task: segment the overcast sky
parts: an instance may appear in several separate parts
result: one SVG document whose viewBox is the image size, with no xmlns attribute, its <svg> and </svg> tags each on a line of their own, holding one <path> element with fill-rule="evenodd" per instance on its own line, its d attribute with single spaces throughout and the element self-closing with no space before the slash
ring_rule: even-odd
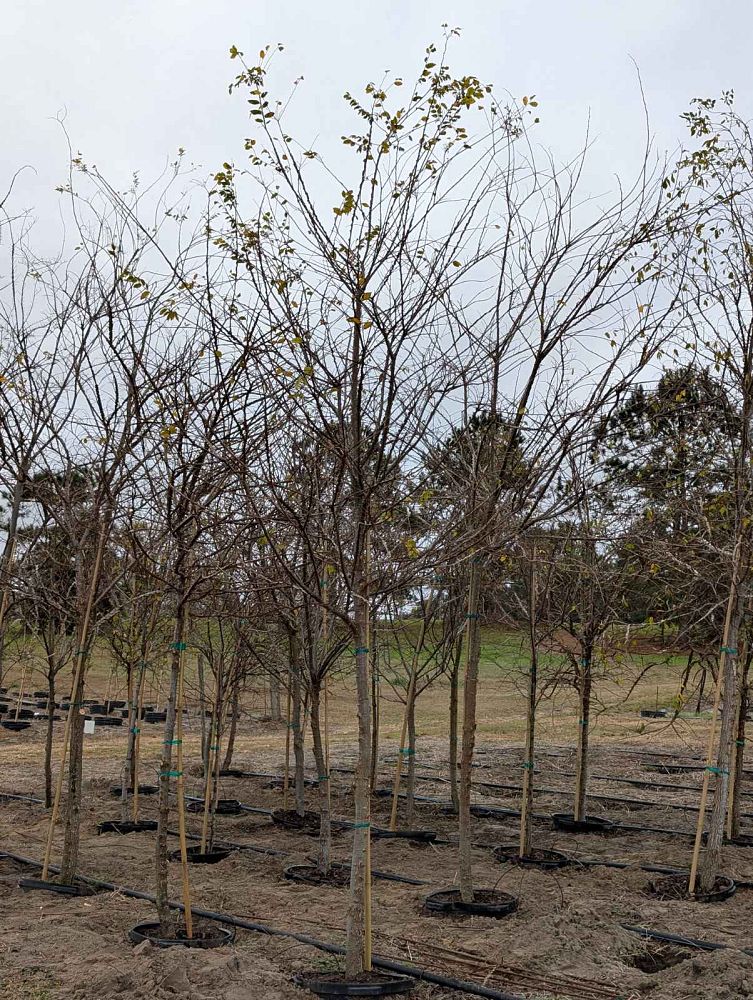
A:
<svg viewBox="0 0 753 1000">
<path fill-rule="evenodd" d="M 231 44 L 253 54 L 267 43 L 284 42 L 285 51 L 276 63 L 278 81 L 305 78 L 287 126 L 305 143 L 324 148 L 352 126 L 341 97 L 389 69 L 410 76 L 420 63 L 426 43 L 441 39 L 441 22 L 462 28 L 462 36 L 452 45 L 451 66 L 459 73 L 473 73 L 518 97 L 535 92 L 540 102 L 541 140 L 565 158 L 583 137 L 589 116 L 596 144 L 589 173 L 594 185 L 635 168 L 644 122 L 634 60 L 640 71 L 653 126 L 660 147 L 674 147 L 683 135 L 679 115 L 692 97 L 734 87 L 740 112 L 753 117 L 753 77 L 750 45 L 753 34 L 753 4 L 748 0 L 461 0 L 383 0 L 369 3 L 347 0 L 2 0 L 0 188 L 4 190 L 13 171 L 27 163 L 35 169 L 21 175 L 13 201 L 15 208 L 34 208 L 40 237 L 56 228 L 56 185 L 65 179 L 68 150 L 55 117 L 63 115 L 74 147 L 119 185 L 135 170 L 153 176 L 180 145 L 209 172 L 225 160 L 242 157 L 242 139 L 248 132 L 243 99 L 226 91 L 237 65 L 227 58 Z"/>
</svg>

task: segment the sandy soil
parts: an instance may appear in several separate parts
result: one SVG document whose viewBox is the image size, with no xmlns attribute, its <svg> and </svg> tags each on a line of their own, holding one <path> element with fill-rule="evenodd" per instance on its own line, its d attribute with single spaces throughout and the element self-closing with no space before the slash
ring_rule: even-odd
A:
<svg viewBox="0 0 753 1000">
<path fill-rule="evenodd" d="M 669 834 L 621 829 L 607 836 L 561 834 L 545 819 L 536 824 L 536 845 L 561 849 L 576 858 L 626 861 L 632 867 L 575 866 L 551 873 L 499 865 L 488 847 L 516 840 L 516 818 L 476 819 L 474 856 L 477 886 L 502 888 L 520 898 L 519 911 L 501 921 L 475 917 L 460 920 L 426 915 L 422 903 L 427 892 L 457 883 L 456 822 L 435 803 L 418 803 L 416 825 L 435 829 L 447 843 L 419 846 L 406 841 L 374 841 L 373 867 L 423 881 L 421 886 L 374 880 L 375 952 L 527 997 L 650 998 L 726 1000 L 753 995 L 753 959 L 738 950 L 753 944 L 747 933 L 753 921 L 753 892 L 744 889 L 724 903 L 664 902 L 644 895 L 650 875 L 636 866 L 645 863 L 687 866 L 691 845 L 701 771 L 665 776 L 649 769 L 651 762 L 671 760 L 697 766 L 701 740 L 679 737 L 656 726 L 664 738 L 593 747 L 592 794 L 637 800 L 631 803 L 593 798 L 589 810 L 620 822 L 667 829 Z M 296 970 L 335 968 L 333 957 L 289 939 L 239 930 L 235 946 L 209 952 L 130 945 L 127 929 L 154 914 L 152 905 L 114 892 L 72 900 L 18 889 L 19 866 L 6 859 L 0 865 L 0 999 L 37 1000 L 130 997 L 244 1000 L 249 997 L 288 998 L 305 996 L 290 981 Z M 248 850 L 236 852 L 219 865 L 190 867 L 194 904 L 341 944 L 347 895 L 343 889 L 294 885 L 281 875 L 286 864 L 306 859 L 316 848 L 316 839 L 280 831 L 262 814 L 218 818 L 218 837 L 286 853 L 282 858 Z M 153 885 L 153 834 L 96 836 L 96 822 L 118 815 L 107 788 L 117 777 L 124 733 L 102 730 L 88 743 L 80 873 L 149 892 Z M 1 848 L 35 858 L 42 857 L 47 817 L 41 805 L 0 801 Z M 535 808 L 543 814 L 568 809 L 574 759 L 570 749 L 549 745 L 539 754 Z M 18 734 L 4 738 L 2 791 L 39 794 L 40 734 Z M 639 969 L 658 949 L 620 927 L 623 922 L 730 945 L 719 953 L 680 949 L 675 966 L 650 974 Z M 282 766 L 283 729 L 256 724 L 244 731 L 233 766 L 278 774 Z M 482 740 L 477 757 L 477 781 L 517 786 L 522 775 L 520 749 Z M 420 743 L 418 795 L 446 800 L 446 751 L 442 740 L 426 737 Z M 280 806 L 282 796 L 262 778 L 223 779 L 222 794 L 261 809 Z M 753 879 L 753 848 L 725 848 L 725 873 Z M 477 786 L 477 803 L 516 808 L 518 791 Z M 351 816 L 348 773 L 333 775 L 333 808 L 336 815 Z M 154 780 L 160 734 L 147 736 L 141 781 Z M 344 741 L 333 744 L 333 764 L 352 767 L 353 752 Z M 395 745 L 385 742 L 380 784 L 388 786 Z M 421 1000 L 457 995 L 424 983 L 415 994 Z M 347 860 L 350 837 L 347 832 L 334 838 L 334 856 Z M 375 823 L 387 824 L 389 801 L 375 798 Z M 173 898 L 180 896 L 179 866 L 171 867 Z M 153 799 L 143 798 L 142 819 L 155 816 Z M 201 781 L 195 774 L 188 778 L 188 793 L 201 794 Z M 619 782 L 619 778 L 656 783 L 648 788 Z M 198 818 L 189 816 L 189 830 L 198 830 Z M 56 833 L 55 858 L 63 836 Z"/>
</svg>

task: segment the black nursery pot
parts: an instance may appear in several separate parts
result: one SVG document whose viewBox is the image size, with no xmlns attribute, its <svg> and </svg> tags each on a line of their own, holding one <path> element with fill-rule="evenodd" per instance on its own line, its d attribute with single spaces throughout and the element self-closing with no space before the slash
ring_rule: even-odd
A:
<svg viewBox="0 0 753 1000">
<path fill-rule="evenodd" d="M 602 817 L 587 815 L 580 820 L 575 820 L 572 814 L 556 813 L 551 816 L 555 828 L 572 833 L 606 833 L 612 831 L 616 825 L 610 820 Z"/>
<path fill-rule="evenodd" d="M 438 913 L 452 915 L 472 915 L 485 916 L 500 919 L 518 910 L 519 902 L 516 897 L 497 889 L 484 889 L 474 890 L 474 902 L 467 903 L 462 901 L 460 889 L 447 889 L 432 893 L 425 898 L 424 904 L 425 910 L 429 913 Z"/>
<path fill-rule="evenodd" d="M 493 853 L 496 860 L 502 863 L 515 864 L 522 867 L 533 867 L 545 870 L 555 870 L 566 866 L 572 863 L 572 859 L 560 852 L 555 850 L 539 848 L 532 848 L 528 855 L 521 856 L 519 852 L 519 845 L 502 845 L 494 848 Z"/>
<path fill-rule="evenodd" d="M 144 716 L 144 721 L 147 723 L 160 723 L 166 721 L 166 712 L 145 711 Z"/>
<path fill-rule="evenodd" d="M 139 795 L 153 795 L 157 794 L 159 790 L 157 786 L 146 784 L 139 784 L 138 789 Z M 121 798 L 122 794 L 122 790 L 120 786 L 110 786 L 110 795 L 115 798 Z M 134 795 L 134 789 L 132 786 L 127 789 L 128 795 Z"/>
<path fill-rule="evenodd" d="M 157 831 L 158 825 L 157 821 L 125 821 L 109 820 L 98 823 L 97 830 L 97 834 L 112 833 L 117 833 L 122 835 L 134 833 Z"/>
<path fill-rule="evenodd" d="M 312 836 L 318 836 L 320 832 L 321 819 L 319 813 L 307 810 L 302 816 L 293 809 L 277 809 L 272 812 L 271 817 L 274 824 L 292 832 L 298 832 Z M 346 827 L 341 822 L 331 821 L 331 834 L 341 833 Z"/>
<path fill-rule="evenodd" d="M 124 719 L 105 716 L 93 716 L 94 720 L 98 726 L 121 727 Z M 93 717 L 87 716 L 87 720 Z"/>
<path fill-rule="evenodd" d="M 741 847 L 753 847 L 753 834 L 739 834 L 739 835 L 730 839 L 726 838 L 724 839 L 724 843 L 729 845 Z"/>
<path fill-rule="evenodd" d="M 240 815 L 243 811 L 241 802 L 236 799 L 219 799 L 215 811 L 216 815 Z M 187 805 L 187 811 L 194 813 L 199 813 L 204 811 L 204 799 L 192 801 Z"/>
<path fill-rule="evenodd" d="M 8 719 L 0 722 L 0 726 L 5 729 L 15 732 L 18 732 L 30 728 L 30 722 L 17 720 Z"/>
<path fill-rule="evenodd" d="M 371 834 L 374 839 L 403 839 L 423 843 L 429 843 L 437 840 L 437 832 L 429 830 L 397 830 L 393 831 L 388 829 L 376 827 L 371 827 Z"/>
<path fill-rule="evenodd" d="M 83 883 L 75 883 L 67 885 L 52 881 L 33 878 L 23 878 L 18 881 L 18 886 L 25 891 L 48 891 L 66 897 L 88 897 L 96 894 L 98 890 L 91 886 Z"/>
<path fill-rule="evenodd" d="M 640 709 L 640 717 L 645 718 L 666 718 L 668 713 L 666 709 Z"/>
<path fill-rule="evenodd" d="M 176 938 L 161 938 L 159 922 L 144 922 L 137 925 L 128 932 L 129 940 L 135 944 L 146 940 L 156 947 L 164 948 L 178 946 L 202 949 L 208 949 L 220 947 L 232 944 L 235 939 L 236 932 L 234 927 L 227 927 L 205 921 L 195 923 L 193 930 L 193 937 L 187 938 L 184 927 L 178 929 Z"/>
<path fill-rule="evenodd" d="M 733 879 L 722 875 L 717 876 L 712 890 L 705 892 L 688 893 L 688 876 L 685 872 L 666 876 L 650 881 L 644 890 L 646 894 L 666 901 L 685 900 L 704 903 L 722 902 L 735 894 L 737 887 Z"/>
<path fill-rule="evenodd" d="M 34 715 L 34 710 L 30 708 L 21 708 L 18 712 L 18 720 L 28 720 L 33 719 Z"/>
<path fill-rule="evenodd" d="M 211 865 L 216 864 L 226 859 L 232 852 L 228 849 L 224 849 L 216 848 L 211 851 L 205 852 L 201 852 L 201 845 L 187 847 L 187 862 L 193 864 L 207 864 Z M 169 853 L 169 860 L 173 862 L 181 862 L 181 851 L 178 849 Z"/>
<path fill-rule="evenodd" d="M 245 772 L 243 770 L 234 768 L 230 768 L 226 769 L 221 769 L 219 773 L 220 777 L 237 778 L 242 778 L 246 776 Z"/>
<path fill-rule="evenodd" d="M 315 864 L 293 864 L 283 869 L 283 876 L 288 880 L 313 886 L 330 885 L 336 887 L 347 887 L 350 882 L 350 870 L 342 865 L 332 864 L 327 875 L 322 874 Z"/>
<path fill-rule="evenodd" d="M 342 973 L 325 974 L 313 972 L 296 974 L 292 979 L 295 984 L 319 996 L 326 997 L 336 996 L 355 997 L 377 997 L 408 993 L 414 989 L 416 983 L 412 978 L 391 973 L 371 971 L 354 978 Z"/>
</svg>

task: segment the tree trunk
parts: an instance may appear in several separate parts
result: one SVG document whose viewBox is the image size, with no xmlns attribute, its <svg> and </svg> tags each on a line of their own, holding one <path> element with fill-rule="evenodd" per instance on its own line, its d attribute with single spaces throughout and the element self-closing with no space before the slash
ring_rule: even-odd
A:
<svg viewBox="0 0 753 1000">
<path fill-rule="evenodd" d="M 414 692 L 409 698 L 407 709 L 407 741 L 406 806 L 406 826 L 408 830 L 413 828 L 415 808 L 415 761 L 416 741 L 415 718 L 415 687 Z"/>
<path fill-rule="evenodd" d="M 458 728 L 459 684 L 460 663 L 463 645 L 461 637 L 455 643 L 450 679 L 449 728 L 449 766 L 450 794 L 453 811 L 457 814 L 459 810 L 458 769 Z"/>
<path fill-rule="evenodd" d="M 372 714 L 371 725 L 371 745 L 370 754 L 371 758 L 370 777 L 370 789 L 372 793 L 376 787 L 378 770 L 379 742 L 380 714 L 380 680 L 378 656 L 378 649 L 376 637 L 376 629 L 372 629 L 370 657 L 371 663 L 371 710 Z"/>
<path fill-rule="evenodd" d="M 536 555 L 534 547 L 530 565 L 528 604 L 528 617 L 530 652 L 525 743 L 523 766 L 523 786 L 521 800 L 521 815 L 519 853 L 521 857 L 528 857 L 531 851 L 532 837 L 533 790 L 535 761 L 535 737 L 538 659 L 536 619 L 537 610 L 536 591 L 536 568 L 535 563 Z"/>
<path fill-rule="evenodd" d="M 128 820 L 128 791 L 129 787 L 135 790 L 137 783 L 135 754 L 136 738 L 140 729 L 139 694 L 142 687 L 146 664 L 142 659 L 139 665 L 138 671 L 135 675 L 135 682 L 131 690 L 132 697 L 129 706 L 127 747 L 121 782 L 121 818 L 124 822 Z"/>
<path fill-rule="evenodd" d="M 156 890 L 156 903 L 162 937 L 174 936 L 176 922 L 173 912 L 168 905 L 168 832 L 170 816 L 170 798 L 173 754 L 176 726 L 176 711 L 181 663 L 181 655 L 184 645 L 186 610 L 184 602 L 186 589 L 185 581 L 182 581 L 173 634 L 170 674 L 163 745 L 159 777 L 158 825 L 155 854 Z"/>
<path fill-rule="evenodd" d="M 274 671 L 269 678 L 270 702 L 270 712 L 271 720 L 277 722 L 282 721 L 281 700 L 281 686 L 279 674 Z"/>
<path fill-rule="evenodd" d="M 472 561 L 469 577 L 466 625 L 466 660 L 464 680 L 462 742 L 460 765 L 459 811 L 459 878 L 461 898 L 465 902 L 472 902 L 474 897 L 471 850 L 471 787 L 476 725 L 476 708 L 480 651 L 479 600 L 480 587 L 478 566 Z"/>
<path fill-rule="evenodd" d="M 743 535 L 738 533 L 732 561 L 732 569 L 712 712 L 696 830 L 687 891 L 692 895 L 699 886 L 701 891 L 709 891 L 714 885 L 720 862 L 726 812 L 732 737 L 735 718 L 735 688 L 737 657 L 737 643 L 743 614 L 744 600 L 742 581 L 743 563 Z M 706 853 L 701 859 L 701 851 L 709 786 L 710 773 L 716 774 L 713 805 L 708 831 Z M 716 762 L 716 766 L 712 766 L 718 712 L 722 697 L 724 701 Z"/>
<path fill-rule="evenodd" d="M 294 624 L 290 630 L 289 639 L 290 659 L 292 679 L 292 699 L 291 703 L 292 715 L 291 727 L 293 736 L 295 809 L 302 817 L 305 811 L 304 758 L 304 734 L 302 724 L 302 695 L 300 645 L 297 630 Z"/>
<path fill-rule="evenodd" d="M 574 819 L 579 822 L 585 815 L 588 778 L 588 760 L 592 675 L 592 649 L 585 645 L 580 663 L 579 674 L 579 713 L 576 758 L 576 773 L 574 811 Z"/>
<path fill-rule="evenodd" d="M 711 891 L 720 868 L 728 796 L 729 776 L 735 718 L 737 658 L 736 647 L 743 603 L 738 599 L 738 607 L 732 617 L 726 640 L 726 653 L 722 670 L 721 689 L 724 699 L 720 725 L 718 751 L 714 771 L 716 778 L 714 788 L 714 799 L 708 826 L 706 849 L 698 867 L 698 891 L 704 892 Z"/>
<path fill-rule="evenodd" d="M 48 715 L 45 738 L 44 774 L 45 782 L 45 808 L 49 809 L 52 804 L 53 791 L 52 782 L 52 760 L 54 725 L 53 721 L 55 700 L 55 669 L 53 655 L 48 655 Z"/>
<path fill-rule="evenodd" d="M 371 707 L 369 669 L 369 615 L 367 537 L 358 554 L 354 576 L 354 629 L 356 645 L 356 678 L 358 733 L 358 753 L 354 778 L 354 827 L 349 901 L 346 925 L 346 974 L 355 976 L 370 966 L 370 898 L 367 894 L 366 880 L 369 869 L 370 835 L 370 795 Z M 363 523 L 365 511 L 361 511 L 357 519 L 358 523 Z"/>
<path fill-rule="evenodd" d="M 206 693 L 204 663 L 204 657 L 202 652 L 198 652 L 197 657 L 198 690 L 199 698 L 201 748 L 202 770 L 204 775 L 207 775 L 209 768 L 209 757 L 208 748 L 211 741 L 211 734 L 207 734 L 206 715 Z"/>
<path fill-rule="evenodd" d="M 66 805 L 65 810 L 65 829 L 60 881 L 64 884 L 71 884 L 76 876 L 80 835 L 80 813 L 82 782 L 84 715 L 77 707 L 71 721 L 69 744 L 69 762 Z M 83 700 L 84 686 L 84 675 L 82 671 L 74 693 L 74 703 L 79 706 Z"/>
<path fill-rule="evenodd" d="M 318 678 L 311 681 L 311 712 L 310 719 L 313 753 L 317 770 L 317 782 L 320 816 L 319 854 L 317 861 L 317 868 L 322 874 L 328 875 L 330 867 L 331 843 L 331 820 L 329 786 L 329 776 L 322 739 L 320 714 L 321 682 Z"/>
<path fill-rule="evenodd" d="M 230 721 L 227 742 L 224 759 L 222 765 L 222 769 L 226 770 L 231 767 L 237 730 L 237 726 L 239 713 L 239 691 L 240 681 L 237 676 L 233 683 L 231 699 Z"/>
<path fill-rule="evenodd" d="M 733 778 L 730 791 L 730 800 L 728 812 L 728 839 L 734 839 L 740 836 L 741 804 L 741 796 L 744 762 L 744 756 L 746 725 L 746 718 L 749 701 L 748 681 L 753 649 L 749 642 L 745 642 L 740 671 L 740 677 L 738 689 L 737 721 L 733 762 Z"/>
</svg>

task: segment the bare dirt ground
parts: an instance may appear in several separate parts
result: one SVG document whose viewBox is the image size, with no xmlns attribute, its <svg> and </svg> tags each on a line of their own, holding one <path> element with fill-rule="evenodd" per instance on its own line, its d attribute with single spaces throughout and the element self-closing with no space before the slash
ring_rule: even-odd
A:
<svg viewBox="0 0 753 1000">
<path fill-rule="evenodd" d="M 672 759 L 698 768 L 708 720 L 680 720 L 675 726 L 639 719 L 635 710 L 615 706 L 595 724 L 589 810 L 620 822 L 672 831 L 666 833 L 619 829 L 607 836 L 561 834 L 544 818 L 535 827 L 536 846 L 557 848 L 580 860 L 624 861 L 628 869 L 579 864 L 553 873 L 499 865 L 489 848 L 516 840 L 516 818 L 501 816 L 474 820 L 476 885 L 502 888 L 520 898 L 518 912 L 499 921 L 474 916 L 460 920 L 426 915 L 422 903 L 427 892 L 457 883 L 456 821 L 436 803 L 418 802 L 416 825 L 437 830 L 444 843 L 420 846 L 406 841 L 373 841 L 373 867 L 422 881 L 422 885 L 374 880 L 375 953 L 535 1000 L 558 997 L 580 1000 L 697 1000 L 753 997 L 753 959 L 739 950 L 752 945 L 753 891 L 742 889 L 724 903 L 662 902 L 643 893 L 650 876 L 639 864 L 688 866 L 702 771 L 667 776 L 649 769 L 650 763 Z M 297 970 L 334 968 L 333 956 L 286 938 L 239 930 L 234 946 L 211 951 L 134 947 L 127 939 L 128 928 L 155 915 L 152 904 L 112 892 L 67 901 L 46 893 L 23 893 L 18 887 L 19 865 L 0 859 L 0 999 L 32 1000 L 187 997 L 191 1000 L 304 997 L 290 979 Z M 285 853 L 280 857 L 251 850 L 238 851 L 216 866 L 190 866 L 194 905 L 335 943 L 343 942 L 347 894 L 342 888 L 298 886 L 283 878 L 283 867 L 313 854 L 317 839 L 281 831 L 263 814 L 218 818 L 218 838 Z M 144 891 L 152 891 L 154 834 L 97 836 L 96 822 L 119 815 L 108 788 L 119 776 L 125 736 L 123 729 L 100 729 L 87 741 L 80 873 Z M 517 690 L 487 683 L 480 696 L 477 780 L 513 788 L 475 788 L 476 803 L 516 809 L 522 772 L 520 742 L 522 707 Z M 535 807 L 540 814 L 571 810 L 573 707 L 564 700 L 555 711 L 542 713 Z M 447 692 L 438 691 L 419 713 L 418 796 L 447 800 L 446 744 L 439 721 Z M 26 734 L 2 733 L 0 791 L 41 794 L 42 730 L 37 722 Z M 352 767 L 355 725 L 350 691 L 342 687 L 331 698 L 331 761 L 337 767 L 332 784 L 334 814 L 351 817 L 348 768 Z M 43 855 L 47 815 L 40 804 L 0 801 L 1 849 L 38 859 Z M 281 773 L 286 727 L 244 718 L 233 765 L 250 771 Z M 253 778 L 223 779 L 222 794 L 263 810 L 281 806 L 281 793 Z M 725 950 L 662 949 L 621 928 L 626 923 L 729 945 Z M 399 705 L 384 703 L 380 786 L 389 786 L 400 716 Z M 160 726 L 144 726 L 141 781 L 155 782 L 161 737 Z M 726 847 L 724 872 L 742 879 L 753 879 L 753 848 Z M 414 994 L 421 1000 L 459 995 L 441 987 L 422 983 Z M 188 763 L 197 760 L 198 732 L 190 719 L 185 746 Z M 334 838 L 334 857 L 347 861 L 351 836 L 346 832 Z M 389 801 L 374 798 L 374 823 L 387 825 Z M 655 972 L 642 971 L 656 954 L 677 964 Z M 186 791 L 200 796 L 202 783 L 194 768 Z M 172 896 L 180 898 L 179 866 L 171 866 Z M 142 819 L 155 817 L 154 799 L 142 798 Z M 745 827 L 753 831 L 753 783 L 746 812 Z M 656 783 L 646 787 L 622 783 L 618 778 Z M 63 832 L 57 831 L 54 858 L 58 858 Z M 189 831 L 198 831 L 199 819 L 189 816 Z"/>
</svg>

